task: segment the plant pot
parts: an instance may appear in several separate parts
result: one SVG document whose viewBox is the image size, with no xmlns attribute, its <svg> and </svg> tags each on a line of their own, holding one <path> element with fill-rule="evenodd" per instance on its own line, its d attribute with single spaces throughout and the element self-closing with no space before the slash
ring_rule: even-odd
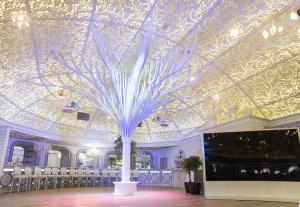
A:
<svg viewBox="0 0 300 207">
<path fill-rule="evenodd" d="M 192 195 L 196 195 L 200 194 L 201 187 L 201 183 L 190 183 L 189 188 L 190 186 L 190 192 Z"/>
<path fill-rule="evenodd" d="M 189 182 L 184 182 L 185 189 L 186 193 L 190 193 L 190 185 L 193 183 Z"/>
</svg>

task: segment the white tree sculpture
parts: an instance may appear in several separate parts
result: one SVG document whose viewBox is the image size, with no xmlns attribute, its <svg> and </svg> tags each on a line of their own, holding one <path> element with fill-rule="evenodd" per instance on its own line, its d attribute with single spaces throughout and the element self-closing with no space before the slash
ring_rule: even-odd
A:
<svg viewBox="0 0 300 207">
<path fill-rule="evenodd" d="M 133 68 L 124 70 L 117 67 L 116 61 L 112 59 L 114 55 L 107 45 L 97 29 L 97 23 L 91 23 L 91 31 L 95 52 L 97 56 L 96 60 L 87 58 L 83 53 L 80 61 L 73 57 L 67 57 L 60 53 L 53 51 L 55 61 L 61 65 L 63 69 L 55 72 L 56 79 L 51 76 L 43 76 L 39 64 L 37 64 L 37 71 L 43 84 L 48 87 L 57 87 L 68 90 L 81 95 L 94 104 L 112 118 L 117 126 L 122 137 L 123 146 L 122 167 L 122 182 L 127 184 L 130 180 L 130 145 L 135 129 L 141 122 L 152 114 L 156 112 L 162 107 L 178 99 L 175 95 L 178 91 L 191 83 L 191 69 L 188 67 L 184 67 L 191 56 L 196 44 L 196 39 L 190 49 L 187 45 L 185 50 L 180 56 L 176 49 L 177 48 L 169 49 L 164 56 L 160 55 L 151 62 L 148 60 L 151 41 L 151 27 L 143 36 Z"/>
</svg>

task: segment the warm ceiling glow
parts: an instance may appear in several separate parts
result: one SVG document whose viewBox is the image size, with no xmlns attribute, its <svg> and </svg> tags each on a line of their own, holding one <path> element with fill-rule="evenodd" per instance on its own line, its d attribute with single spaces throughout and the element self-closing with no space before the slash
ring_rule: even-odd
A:
<svg viewBox="0 0 300 207">
<path fill-rule="evenodd" d="M 15 25 L 20 29 L 24 26 L 29 27 L 30 25 L 30 19 L 26 12 L 20 11 L 18 12 L 13 12 L 11 16 L 12 21 L 14 25 Z"/>
<path fill-rule="evenodd" d="M 291 12 L 290 15 L 291 20 L 298 20 L 298 14 L 295 12 Z"/>
<path fill-rule="evenodd" d="M 265 40 L 266 39 L 269 37 L 269 33 L 265 30 L 265 32 L 264 30 L 262 34 Z"/>
<path fill-rule="evenodd" d="M 270 34 L 273 35 L 276 33 L 277 29 L 278 28 L 274 25 L 273 25 L 270 30 Z"/>
<path fill-rule="evenodd" d="M 230 31 L 230 35 L 231 37 L 235 37 L 238 36 L 239 32 L 238 29 L 231 29 Z"/>
<path fill-rule="evenodd" d="M 277 30 L 278 32 L 282 32 L 284 30 L 283 26 L 279 26 Z"/>
</svg>

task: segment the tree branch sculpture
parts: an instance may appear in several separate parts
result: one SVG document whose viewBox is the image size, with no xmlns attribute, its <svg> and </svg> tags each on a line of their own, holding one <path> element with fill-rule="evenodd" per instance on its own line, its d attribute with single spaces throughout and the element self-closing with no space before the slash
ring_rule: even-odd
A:
<svg viewBox="0 0 300 207">
<path fill-rule="evenodd" d="M 164 56 L 158 55 L 152 62 L 148 60 L 151 43 L 151 26 L 146 34 L 144 34 L 132 69 L 123 70 L 115 66 L 114 55 L 109 46 L 105 43 L 104 39 L 98 31 L 96 23 L 92 23 L 91 30 L 96 59 L 91 59 L 86 57 L 76 58 L 82 60 L 78 62 L 75 57 L 68 57 L 56 51 L 52 51 L 54 59 L 63 68 L 56 71 L 55 78 L 41 75 L 40 64 L 37 64 L 37 72 L 44 86 L 51 87 L 57 87 L 68 90 L 81 95 L 103 111 L 113 119 L 118 128 L 123 140 L 123 155 L 122 180 L 127 182 L 130 176 L 129 171 L 130 161 L 123 158 L 128 156 L 130 159 L 130 144 L 135 129 L 141 122 L 162 107 L 180 98 L 174 95 L 181 89 L 191 84 L 191 69 L 185 66 L 191 56 L 196 45 L 196 39 L 191 48 L 187 47 L 180 58 L 176 48 L 169 49 Z M 124 147 L 129 147 L 129 150 L 124 150 Z"/>
</svg>

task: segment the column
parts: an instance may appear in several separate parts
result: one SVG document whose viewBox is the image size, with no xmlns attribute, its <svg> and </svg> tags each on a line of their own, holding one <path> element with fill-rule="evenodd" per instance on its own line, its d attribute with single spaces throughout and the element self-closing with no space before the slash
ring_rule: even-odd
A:
<svg viewBox="0 0 300 207">
<path fill-rule="evenodd" d="M 8 127 L 0 127 L 0 175 L 1 175 L 4 165 L 4 163 L 7 151 L 8 145 L 9 136 L 10 130 Z"/>
<path fill-rule="evenodd" d="M 35 150 L 37 153 L 37 160 L 36 162 L 37 166 L 44 167 L 47 165 L 47 159 L 50 148 L 51 150 L 51 145 L 47 143 L 41 143 L 35 146 Z"/>
<path fill-rule="evenodd" d="M 122 182 L 130 182 L 130 176 L 131 172 L 130 167 L 130 160 L 131 142 L 131 137 L 122 137 L 122 144 L 123 142 L 122 151 Z"/>
</svg>

